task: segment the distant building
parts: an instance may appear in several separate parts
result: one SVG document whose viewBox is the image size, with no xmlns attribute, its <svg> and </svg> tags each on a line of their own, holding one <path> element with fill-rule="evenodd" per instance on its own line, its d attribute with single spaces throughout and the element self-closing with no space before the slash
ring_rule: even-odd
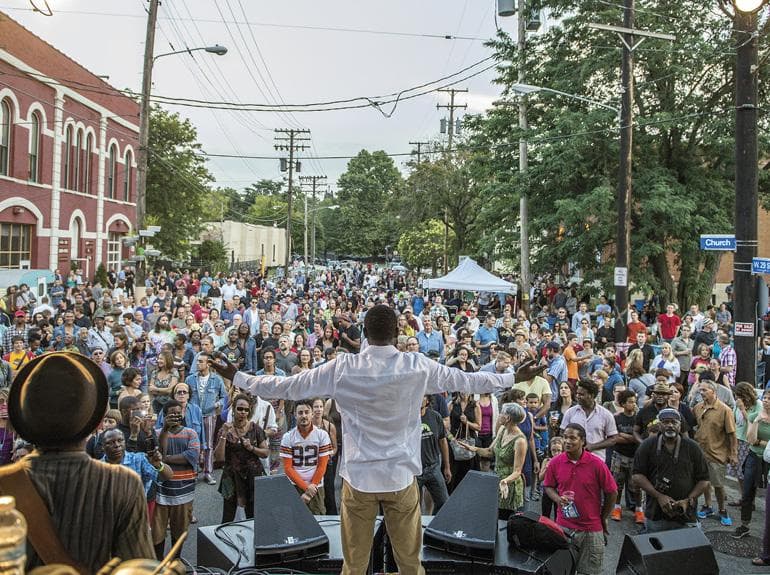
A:
<svg viewBox="0 0 770 575">
<path fill-rule="evenodd" d="M 3 40 L 0 50 L 0 269 L 22 267 L 57 269 L 66 274 L 73 262 L 90 277 L 101 262 L 115 269 L 126 255 L 121 238 L 132 231 L 136 217 L 136 152 L 138 147 L 139 105 L 94 74 L 4 14 L 0 12 L 0 36 Z"/>
<path fill-rule="evenodd" d="M 284 266 L 286 254 L 286 228 L 256 225 L 226 220 L 222 222 L 209 222 L 204 224 L 200 240 L 218 240 L 223 242 L 232 262 L 260 262 L 264 256 L 266 267 Z"/>
</svg>

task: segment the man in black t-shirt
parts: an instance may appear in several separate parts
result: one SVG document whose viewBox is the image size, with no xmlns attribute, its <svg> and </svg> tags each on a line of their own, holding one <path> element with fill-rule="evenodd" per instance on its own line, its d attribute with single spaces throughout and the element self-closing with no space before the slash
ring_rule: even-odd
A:
<svg viewBox="0 0 770 575">
<path fill-rule="evenodd" d="M 624 410 L 614 416 L 618 433 L 612 454 L 611 469 L 614 478 L 618 486 L 618 498 L 611 515 L 612 520 L 621 521 L 622 517 L 622 506 L 619 502 L 624 486 L 629 494 L 628 501 L 634 505 L 635 511 L 635 523 L 644 524 L 644 515 L 641 505 L 641 500 L 639 490 L 633 483 L 631 479 L 635 452 L 638 446 L 639 442 L 634 434 L 634 427 L 636 419 L 637 403 L 637 397 L 635 392 L 631 390 L 625 390 L 618 393 L 617 402 Z"/>
<path fill-rule="evenodd" d="M 348 313 L 343 313 L 339 319 L 339 324 L 340 346 L 348 351 L 348 352 L 356 354 L 360 351 L 361 341 L 361 336 L 360 331 L 352 322 L 352 317 Z"/>
<path fill-rule="evenodd" d="M 681 433 L 681 414 L 673 408 L 664 408 L 658 415 L 660 433 L 649 437 L 640 445 L 635 454 L 633 470 L 633 482 L 648 494 L 645 507 L 645 515 L 647 519 L 647 531 L 666 531 L 696 524 L 696 509 L 697 499 L 709 485 L 709 476 L 707 463 L 699 445 Z"/>
<path fill-rule="evenodd" d="M 447 483 L 451 481 L 448 447 L 446 432 L 443 421 L 439 413 L 430 408 L 431 396 L 426 394 L 423 398 L 421 410 L 422 433 L 421 448 L 422 474 L 417 477 L 419 488 L 425 487 L 429 492 L 434 503 L 433 515 L 437 513 L 448 498 Z"/>
</svg>

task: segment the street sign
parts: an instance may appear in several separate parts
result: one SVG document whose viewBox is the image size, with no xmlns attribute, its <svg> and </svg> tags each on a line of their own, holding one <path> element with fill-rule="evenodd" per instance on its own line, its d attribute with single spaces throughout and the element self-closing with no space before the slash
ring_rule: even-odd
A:
<svg viewBox="0 0 770 575">
<path fill-rule="evenodd" d="M 626 287 L 628 280 L 628 268 L 624 267 L 614 267 L 614 285 L 618 287 Z"/>
<path fill-rule="evenodd" d="M 737 337 L 754 337 L 754 322 L 735 322 L 734 331 L 734 335 Z"/>
<path fill-rule="evenodd" d="M 736 251 L 736 239 L 734 234 L 705 234 L 700 236 L 700 249 L 706 251 Z"/>
<path fill-rule="evenodd" d="M 752 260 L 752 274 L 770 274 L 770 258 L 765 258 L 753 257 Z"/>
</svg>

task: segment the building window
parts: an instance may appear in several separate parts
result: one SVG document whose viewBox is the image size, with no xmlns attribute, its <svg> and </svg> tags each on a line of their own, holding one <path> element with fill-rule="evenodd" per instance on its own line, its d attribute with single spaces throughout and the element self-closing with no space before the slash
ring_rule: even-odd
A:
<svg viewBox="0 0 770 575">
<path fill-rule="evenodd" d="M 0 104 L 0 175 L 10 175 L 10 150 L 12 119 L 12 110 L 8 100 L 3 100 Z"/>
<path fill-rule="evenodd" d="M 109 156 L 107 186 L 107 197 L 114 199 L 116 196 L 117 174 L 117 150 L 114 144 L 110 147 Z"/>
<path fill-rule="evenodd" d="M 123 234 L 113 232 L 109 232 L 107 246 L 107 269 L 117 270 L 121 268 L 121 260 L 122 240 Z"/>
<path fill-rule="evenodd" d="M 39 182 L 40 175 L 39 170 L 40 139 L 41 131 L 41 125 L 40 116 L 36 113 L 32 113 L 29 135 L 29 181 L 34 182 Z"/>
<path fill-rule="evenodd" d="M 124 201 L 129 202 L 131 198 L 133 173 L 132 166 L 133 159 L 131 151 L 127 151 L 125 156 L 124 169 L 124 188 L 123 193 L 124 197 Z"/>
<path fill-rule="evenodd" d="M 65 132 L 65 148 L 64 159 L 63 182 L 63 187 L 66 189 L 71 189 L 71 182 L 73 165 L 72 167 L 73 159 L 72 155 L 73 137 L 73 131 L 72 126 L 68 126 Z"/>
<path fill-rule="evenodd" d="M 11 269 L 19 269 L 21 260 L 31 260 L 31 225 L 7 223 L 0 223 L 0 268 Z"/>
<path fill-rule="evenodd" d="M 86 137 L 86 144 L 84 168 L 84 182 L 83 191 L 87 193 L 92 193 L 92 165 L 93 143 L 93 136 L 89 133 Z"/>
<path fill-rule="evenodd" d="M 72 190 L 82 191 L 82 149 L 83 142 L 82 137 L 83 133 L 81 129 L 77 131 L 75 148 L 73 156 L 74 165 L 72 185 Z"/>
</svg>

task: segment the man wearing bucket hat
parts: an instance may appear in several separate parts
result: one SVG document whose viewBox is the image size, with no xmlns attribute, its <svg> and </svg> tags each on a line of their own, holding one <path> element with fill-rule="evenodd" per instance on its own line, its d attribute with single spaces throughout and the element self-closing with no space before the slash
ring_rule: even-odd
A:
<svg viewBox="0 0 770 575">
<path fill-rule="evenodd" d="M 17 508 L 26 515 L 30 545 L 28 552 L 28 569 L 42 564 L 61 563 L 77 565 L 87 572 L 96 572 L 113 557 L 125 559 L 154 557 L 149 535 L 146 504 L 141 480 L 132 471 L 91 459 L 84 450 L 86 439 L 96 429 L 106 410 L 109 392 L 104 374 L 91 360 L 77 353 L 56 352 L 37 357 L 22 368 L 11 388 L 8 404 L 10 422 L 21 437 L 37 446 L 37 450 L 14 465 L 0 468 L 0 492 L 17 497 Z"/>
</svg>

